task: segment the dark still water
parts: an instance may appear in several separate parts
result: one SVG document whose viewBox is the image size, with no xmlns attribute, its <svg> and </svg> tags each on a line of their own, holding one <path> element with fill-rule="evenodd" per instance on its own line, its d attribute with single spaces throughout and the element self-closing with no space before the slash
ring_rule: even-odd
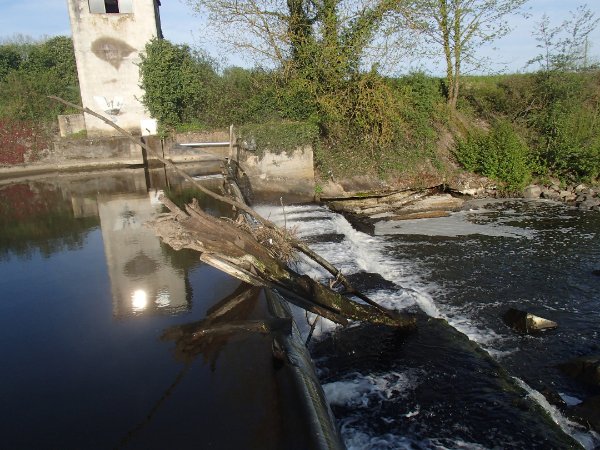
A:
<svg viewBox="0 0 600 450">
<path fill-rule="evenodd" d="M 167 186 L 164 173 L 144 174 L 143 170 L 123 170 L 111 175 L 66 175 L 45 180 L 0 186 L 0 425 L 0 447 L 8 449 L 207 448 L 310 448 L 309 437 L 300 411 L 289 404 L 298 404 L 295 390 L 286 387 L 289 377 L 285 369 L 273 371 L 272 340 L 258 334 L 241 336 L 221 334 L 196 342 L 190 333 L 234 297 L 241 295 L 246 300 L 212 321 L 213 326 L 223 318 L 237 321 L 270 317 L 263 294 L 201 263 L 191 253 L 175 252 L 163 245 L 143 223 L 163 210 L 156 197 Z M 224 217 L 231 212 L 207 201 L 204 206 Z M 207 183 L 218 188 L 218 178 Z"/>
<path fill-rule="evenodd" d="M 345 271 L 356 285 L 385 306 L 420 314 L 416 333 L 403 334 L 366 325 L 337 329 L 332 324 L 320 323 L 311 347 L 327 397 L 339 422 L 345 443 L 351 449 L 534 448 L 594 448 L 600 445 L 600 436 L 570 419 L 568 407 L 553 407 L 546 398 L 564 398 L 570 405 L 599 393 L 598 389 L 580 384 L 563 375 L 555 365 L 575 357 L 600 353 L 600 278 L 592 272 L 600 268 L 600 213 L 583 212 L 553 202 L 477 201 L 447 218 L 389 222 L 385 217 L 374 218 L 369 225 L 357 224 L 369 233 L 357 231 L 346 218 L 320 206 L 285 207 L 285 216 L 279 207 L 263 207 L 259 209 L 275 221 L 296 227 L 298 234 L 308 240 L 313 248 Z M 532 336 L 518 335 L 503 323 L 502 314 L 511 307 L 523 309 L 559 323 L 559 329 Z M 316 277 L 326 275 L 306 262 L 299 263 Z"/>
</svg>

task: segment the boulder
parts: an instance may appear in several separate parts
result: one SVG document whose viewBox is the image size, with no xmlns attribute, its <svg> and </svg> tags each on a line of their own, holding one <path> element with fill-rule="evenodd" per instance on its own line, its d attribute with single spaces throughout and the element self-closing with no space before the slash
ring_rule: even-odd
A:
<svg viewBox="0 0 600 450">
<path fill-rule="evenodd" d="M 600 387 L 600 355 L 589 355 L 587 356 L 575 358 L 567 362 L 558 365 L 560 370 L 569 376 L 583 383 Z"/>
<path fill-rule="evenodd" d="M 587 399 L 582 403 L 574 407 L 573 410 L 574 413 L 581 418 L 591 426 L 595 431 L 600 432 L 600 395 L 596 395 Z"/>
<path fill-rule="evenodd" d="M 542 198 L 556 201 L 560 201 L 560 198 L 559 191 L 555 190 L 551 188 L 543 188 L 542 191 L 541 196 Z"/>
<path fill-rule="evenodd" d="M 577 205 L 581 209 L 587 210 L 592 209 L 597 206 L 600 206 L 600 199 L 594 198 L 588 198 L 582 202 Z"/>
<path fill-rule="evenodd" d="M 540 186 L 534 185 L 529 185 L 531 186 L 527 186 L 524 190 L 524 198 L 529 199 L 535 199 L 540 198 L 540 197 L 542 193 L 542 189 Z"/>
<path fill-rule="evenodd" d="M 449 194 L 438 194 L 436 195 L 431 195 L 418 200 L 403 208 L 402 207 L 402 212 L 413 212 L 436 211 L 455 211 L 460 209 L 466 200 L 460 198 L 454 197 Z"/>
<path fill-rule="evenodd" d="M 570 191 L 566 190 L 562 190 L 559 194 L 561 198 L 565 201 L 570 201 L 575 200 L 576 196 L 575 194 L 574 194 Z"/>
<path fill-rule="evenodd" d="M 555 322 L 518 309 L 511 308 L 503 315 L 503 319 L 506 324 L 518 332 L 529 334 L 541 331 L 544 331 L 557 328 L 558 324 Z"/>
</svg>

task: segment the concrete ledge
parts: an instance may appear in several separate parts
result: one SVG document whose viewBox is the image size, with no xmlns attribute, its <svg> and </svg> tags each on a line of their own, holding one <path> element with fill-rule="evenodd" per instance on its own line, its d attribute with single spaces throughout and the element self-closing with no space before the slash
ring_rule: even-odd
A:
<svg viewBox="0 0 600 450">
<path fill-rule="evenodd" d="M 56 172 L 85 172 L 99 170 L 122 169 L 141 165 L 140 161 L 136 160 L 102 161 L 75 161 L 59 163 L 34 163 L 11 166 L 0 167 L 0 180 L 7 180 L 11 182 L 21 178 L 28 178 L 32 176 L 45 175 Z"/>
</svg>

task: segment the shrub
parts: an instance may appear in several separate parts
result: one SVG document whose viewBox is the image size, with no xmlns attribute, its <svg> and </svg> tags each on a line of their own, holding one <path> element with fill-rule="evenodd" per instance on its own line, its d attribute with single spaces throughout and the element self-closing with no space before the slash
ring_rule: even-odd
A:
<svg viewBox="0 0 600 450">
<path fill-rule="evenodd" d="M 498 121 L 488 134 L 478 131 L 469 133 L 466 139 L 458 140 L 454 153 L 457 159 L 467 170 L 479 173 L 488 177 L 504 183 L 507 190 L 520 190 L 530 181 L 532 176 L 530 151 L 523 139 L 519 137 L 511 124 L 505 121 Z"/>
<path fill-rule="evenodd" d="M 186 45 L 176 45 L 162 39 L 155 38 L 148 43 L 145 48 L 145 54 L 141 55 L 140 71 L 141 79 L 141 85 L 145 92 L 142 101 L 153 117 L 155 117 L 163 127 L 173 128 L 197 118 L 200 111 L 206 106 L 209 95 L 208 85 L 216 76 L 211 63 L 201 54 L 195 53 Z"/>
<path fill-rule="evenodd" d="M 243 125 L 239 131 L 240 137 L 250 149 L 255 151 L 260 154 L 267 150 L 275 153 L 290 152 L 301 146 L 314 144 L 318 136 L 319 132 L 318 128 L 315 124 L 307 122 L 296 122 L 278 121 L 259 124 L 251 124 Z"/>
<path fill-rule="evenodd" d="M 48 94 L 61 97 L 73 103 L 80 103 L 80 97 L 73 46 L 70 38 L 59 36 L 40 43 L 13 44 L 0 47 L 4 49 L 4 63 L 5 72 L 4 77 L 0 76 L 0 117 L 55 125 L 57 115 L 66 113 L 70 109 L 47 98 Z M 18 65 L 14 60 L 16 51 L 19 57 Z"/>
</svg>

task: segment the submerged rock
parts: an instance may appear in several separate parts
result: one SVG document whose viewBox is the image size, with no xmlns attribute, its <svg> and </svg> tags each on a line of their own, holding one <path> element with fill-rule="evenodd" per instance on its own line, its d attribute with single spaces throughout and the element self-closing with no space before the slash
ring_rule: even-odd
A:
<svg viewBox="0 0 600 450">
<path fill-rule="evenodd" d="M 511 308 L 503 315 L 503 319 L 506 324 L 515 330 L 522 333 L 532 333 L 557 328 L 558 324 L 555 322 L 529 313 L 518 309 Z"/>
<path fill-rule="evenodd" d="M 573 408 L 573 412 L 579 417 L 589 424 L 595 431 L 600 431 L 600 395 L 590 397 L 583 402 Z"/>
<path fill-rule="evenodd" d="M 559 364 L 558 366 L 564 373 L 577 380 L 584 383 L 600 387 L 600 355 L 589 355 L 587 356 L 575 358 L 565 363 Z"/>
</svg>

